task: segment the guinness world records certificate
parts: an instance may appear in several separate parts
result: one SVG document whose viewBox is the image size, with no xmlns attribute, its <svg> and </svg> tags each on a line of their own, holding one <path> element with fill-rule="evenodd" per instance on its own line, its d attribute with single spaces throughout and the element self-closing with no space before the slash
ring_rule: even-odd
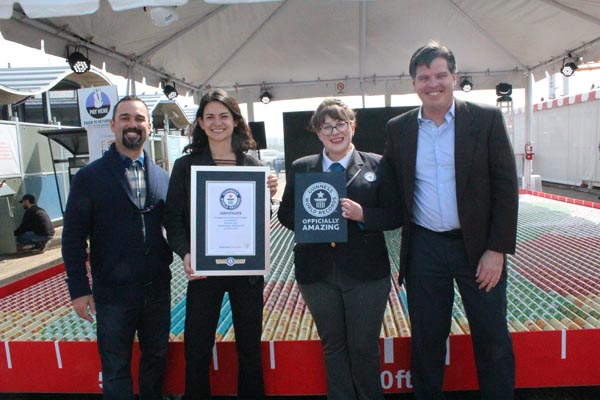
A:
<svg viewBox="0 0 600 400">
<path fill-rule="evenodd" d="M 191 166 L 191 260 L 194 275 L 216 276 L 221 275 L 264 275 L 268 273 L 270 264 L 269 243 L 270 209 L 270 199 L 266 184 L 269 168 L 264 167 Z"/>
</svg>

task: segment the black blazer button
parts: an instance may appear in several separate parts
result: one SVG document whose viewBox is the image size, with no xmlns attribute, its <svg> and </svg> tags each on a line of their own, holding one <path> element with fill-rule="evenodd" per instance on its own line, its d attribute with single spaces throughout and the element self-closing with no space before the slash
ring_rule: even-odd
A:
<svg viewBox="0 0 600 400">
<path fill-rule="evenodd" d="M 337 244 L 335 243 L 337 242 L 331 242 L 330 245 L 332 248 L 335 248 Z"/>
</svg>

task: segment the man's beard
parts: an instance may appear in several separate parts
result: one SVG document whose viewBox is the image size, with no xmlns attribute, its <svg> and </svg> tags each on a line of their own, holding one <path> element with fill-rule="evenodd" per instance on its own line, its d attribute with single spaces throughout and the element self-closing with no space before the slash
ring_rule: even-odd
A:
<svg viewBox="0 0 600 400">
<path fill-rule="evenodd" d="M 126 148 L 133 149 L 139 149 L 143 144 L 143 133 L 141 129 L 135 128 L 127 128 L 122 130 L 122 140 L 123 144 Z M 129 138 L 126 134 L 130 132 L 138 133 L 138 137 L 134 139 Z"/>
</svg>

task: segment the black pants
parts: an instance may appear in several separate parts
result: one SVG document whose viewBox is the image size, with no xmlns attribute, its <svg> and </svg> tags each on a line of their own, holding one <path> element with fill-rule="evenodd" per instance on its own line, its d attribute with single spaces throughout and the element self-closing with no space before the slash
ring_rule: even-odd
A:
<svg viewBox="0 0 600 400">
<path fill-rule="evenodd" d="M 248 399 L 264 399 L 264 390 L 261 351 L 261 343 L 264 277 L 233 276 L 235 277 L 210 277 L 189 282 L 186 303 L 185 339 L 184 343 L 186 364 L 185 400 L 211 399 L 209 371 L 216 330 L 224 294 L 228 292 L 232 312 L 238 361 L 238 397 Z"/>
<path fill-rule="evenodd" d="M 131 362 L 134 337 L 137 330 L 141 353 L 138 383 L 139 381 L 140 399 L 160 399 L 165 368 L 170 328 L 170 290 L 168 281 L 149 285 L 141 289 L 142 293 L 138 296 L 132 296 L 132 301 L 127 304 L 110 304 L 96 303 L 97 337 L 102 369 L 103 398 L 113 400 L 118 399 L 129 400 L 133 398 L 133 391 L 131 371 Z"/>
<path fill-rule="evenodd" d="M 496 287 L 489 292 L 478 288 L 478 284 L 475 280 L 475 269 L 468 262 L 462 237 L 449 238 L 413 225 L 408 256 L 406 285 L 412 334 L 411 339 L 411 366 L 415 396 L 420 400 L 445 399 L 442 390 L 446 349 L 445 343 L 450 331 L 452 310 L 454 295 L 454 281 L 456 281 L 465 309 L 471 332 L 481 396 L 485 400 L 513 400 L 515 364 L 511 338 L 507 328 L 506 315 L 506 280 L 501 280 Z"/>
</svg>

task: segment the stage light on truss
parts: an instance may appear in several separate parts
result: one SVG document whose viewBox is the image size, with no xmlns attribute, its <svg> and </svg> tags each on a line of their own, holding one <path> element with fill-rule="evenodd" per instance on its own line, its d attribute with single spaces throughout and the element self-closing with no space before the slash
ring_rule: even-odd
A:
<svg viewBox="0 0 600 400">
<path fill-rule="evenodd" d="M 261 102 L 264 104 L 269 104 L 273 98 L 272 94 L 267 90 L 265 88 L 261 93 L 259 97 Z"/>
<path fill-rule="evenodd" d="M 577 64 L 575 62 L 571 61 L 565 62 L 569 59 L 565 59 L 564 61 L 563 59 L 563 64 L 560 71 L 561 72 L 563 76 L 568 77 L 572 76 L 578 68 Z"/>
<path fill-rule="evenodd" d="M 496 95 L 498 96 L 497 101 L 498 102 L 512 101 L 512 98 L 510 97 L 512 93 L 512 85 L 508 83 L 499 83 L 496 87 Z"/>
<path fill-rule="evenodd" d="M 69 49 L 67 46 L 67 51 L 68 55 L 67 57 L 67 61 L 72 71 L 76 74 L 83 74 L 89 71 L 91 67 L 91 62 L 89 58 L 89 52 L 86 51 L 87 57 L 80 52 L 79 47 L 75 47 L 74 51 L 69 54 Z"/>
<path fill-rule="evenodd" d="M 460 82 L 459 85 L 461 89 L 465 92 L 470 92 L 473 88 L 474 87 L 472 79 L 470 76 L 464 76 L 460 78 Z"/>
<path fill-rule="evenodd" d="M 174 100 L 178 95 L 178 93 L 175 87 L 175 83 L 169 84 L 165 83 L 163 87 L 163 92 L 168 99 L 170 100 Z"/>
</svg>

